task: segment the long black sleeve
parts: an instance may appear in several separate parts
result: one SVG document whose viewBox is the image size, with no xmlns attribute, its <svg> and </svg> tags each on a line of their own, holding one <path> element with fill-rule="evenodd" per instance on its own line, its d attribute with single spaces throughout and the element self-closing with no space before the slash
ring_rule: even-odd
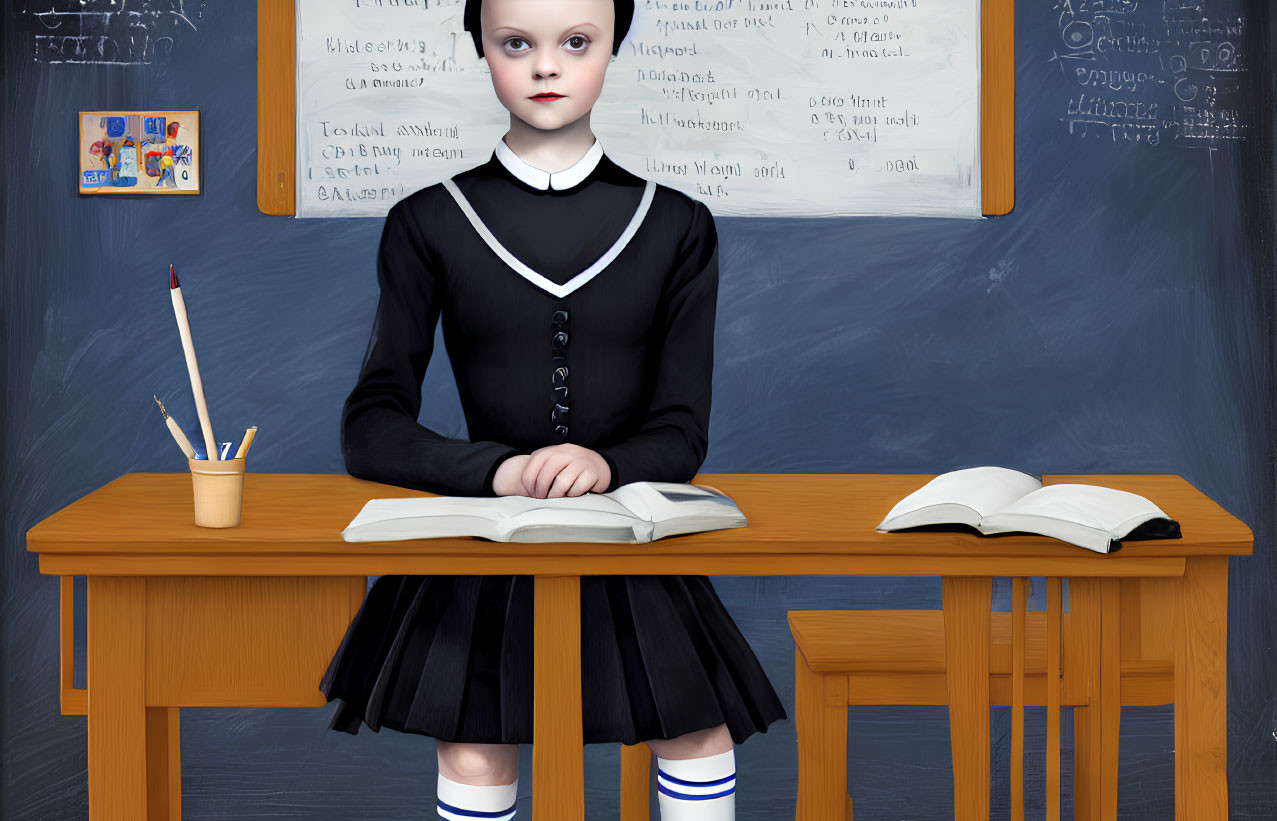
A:
<svg viewBox="0 0 1277 821">
<path fill-rule="evenodd" d="M 377 267 L 380 296 L 372 333 L 357 383 L 343 409 L 341 442 L 347 470 L 356 477 L 439 494 L 463 496 L 492 496 L 492 478 L 501 462 L 519 451 L 497 442 L 472 442 L 443 436 L 419 424 L 422 382 L 431 356 L 440 309 L 429 250 L 402 202 L 388 212 L 379 246 Z"/>
<path fill-rule="evenodd" d="M 662 302 L 662 325 L 654 329 L 661 341 L 654 393 L 643 424 L 637 434 L 599 450 L 611 469 L 612 477 L 609 491 L 622 484 L 640 481 L 687 482 L 697 473 L 707 453 L 713 362 L 713 345 L 718 277 L 718 244 L 713 215 L 704 204 L 696 200 L 688 230 L 680 243 L 677 260 Z"/>
</svg>

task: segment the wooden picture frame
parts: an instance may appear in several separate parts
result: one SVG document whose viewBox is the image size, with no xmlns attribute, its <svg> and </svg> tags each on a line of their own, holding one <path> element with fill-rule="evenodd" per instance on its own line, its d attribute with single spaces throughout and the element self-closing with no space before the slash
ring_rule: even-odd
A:
<svg viewBox="0 0 1277 821">
<path fill-rule="evenodd" d="M 200 112 L 196 110 L 100 110 L 77 112 L 78 156 L 77 190 L 80 195 L 149 195 L 156 194 L 199 195 L 202 191 L 200 131 Z"/>
</svg>

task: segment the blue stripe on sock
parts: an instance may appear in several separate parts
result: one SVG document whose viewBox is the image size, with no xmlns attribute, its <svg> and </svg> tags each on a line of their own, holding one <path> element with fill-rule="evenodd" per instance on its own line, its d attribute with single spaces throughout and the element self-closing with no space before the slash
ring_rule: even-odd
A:
<svg viewBox="0 0 1277 821">
<path fill-rule="evenodd" d="M 515 810 L 516 805 L 512 804 L 509 808 L 499 811 L 477 811 L 464 809 L 452 806 L 436 799 L 439 808 L 455 814 L 467 817 L 480 818 L 499 818 L 509 814 Z"/>
<path fill-rule="evenodd" d="M 708 781 L 695 781 L 680 779 L 670 775 L 658 767 L 658 774 L 668 780 L 675 783 L 686 786 L 700 786 L 704 787 L 713 786 L 726 783 L 736 777 L 735 773 L 720 779 Z"/>
<path fill-rule="evenodd" d="M 706 800 L 718 798 L 732 794 L 735 788 L 734 786 L 722 792 L 712 794 L 700 795 L 696 795 L 674 792 L 663 785 L 658 783 L 657 788 L 659 792 L 677 799 L 686 800 Z"/>
</svg>

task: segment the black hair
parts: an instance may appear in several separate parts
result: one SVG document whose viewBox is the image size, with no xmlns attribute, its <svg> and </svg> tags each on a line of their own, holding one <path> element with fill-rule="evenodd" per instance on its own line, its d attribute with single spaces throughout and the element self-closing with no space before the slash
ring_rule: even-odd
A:
<svg viewBox="0 0 1277 821">
<path fill-rule="evenodd" d="M 482 59 L 484 55 L 482 42 L 481 15 L 482 0 L 466 0 L 463 16 L 463 29 L 470 33 L 478 56 Z M 618 54 L 620 44 L 627 34 L 631 24 L 634 12 L 634 0 L 613 0 L 615 12 L 614 37 L 612 47 L 613 57 Z"/>
</svg>

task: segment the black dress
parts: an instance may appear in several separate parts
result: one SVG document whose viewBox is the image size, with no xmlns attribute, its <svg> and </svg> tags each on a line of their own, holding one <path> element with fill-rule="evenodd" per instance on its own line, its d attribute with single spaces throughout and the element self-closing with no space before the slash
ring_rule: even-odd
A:
<svg viewBox="0 0 1277 821">
<path fill-rule="evenodd" d="M 690 481 L 706 456 L 717 278 L 717 239 L 712 215 L 703 204 L 672 188 L 642 180 L 613 163 L 597 143 L 571 168 L 550 175 L 525 163 L 502 142 L 486 163 L 416 192 L 395 205 L 387 216 L 377 259 L 381 298 L 361 373 L 343 411 L 342 444 L 348 472 L 360 478 L 448 495 L 491 496 L 495 470 L 506 457 L 566 441 L 599 451 L 611 468 L 611 490 L 629 481 Z M 330 728 L 356 734 L 361 723 L 458 742 L 532 743 L 533 578 L 526 576 L 387 576 L 377 578 L 319 684 L 329 701 L 340 700 Z M 669 738 L 726 723 L 736 743 L 787 715 L 773 688 L 706 576 L 583 576 L 581 580 L 583 735 L 586 744 Z M 418 424 L 422 385 L 439 316 L 471 440 L 446 438 Z"/>
</svg>

